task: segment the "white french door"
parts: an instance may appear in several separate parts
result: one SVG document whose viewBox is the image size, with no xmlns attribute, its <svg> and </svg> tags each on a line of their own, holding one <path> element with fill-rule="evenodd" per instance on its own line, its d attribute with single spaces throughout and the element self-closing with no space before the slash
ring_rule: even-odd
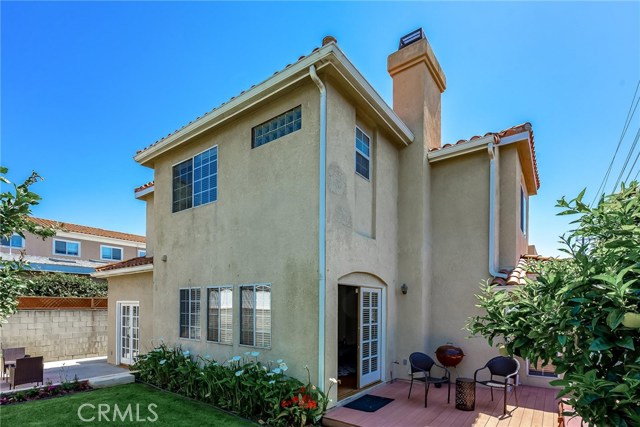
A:
<svg viewBox="0 0 640 427">
<path fill-rule="evenodd" d="M 359 389 L 370 384 L 381 380 L 381 321 L 380 323 L 382 298 L 381 289 L 369 288 L 360 287 L 359 305 L 360 311 L 359 321 L 360 325 L 359 348 L 359 379 L 358 383 Z"/>
<path fill-rule="evenodd" d="M 138 355 L 139 349 L 139 303 L 119 303 L 118 334 L 118 357 L 119 363 L 130 365 L 134 363 L 134 358 Z"/>
</svg>

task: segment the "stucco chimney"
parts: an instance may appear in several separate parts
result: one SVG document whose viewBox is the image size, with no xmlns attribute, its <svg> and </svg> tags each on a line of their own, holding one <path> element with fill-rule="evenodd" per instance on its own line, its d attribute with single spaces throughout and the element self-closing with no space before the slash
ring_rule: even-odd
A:
<svg viewBox="0 0 640 427">
<path fill-rule="evenodd" d="M 393 80 L 393 109 L 412 131 L 416 137 L 415 143 L 422 143 L 427 150 L 440 147 L 441 115 L 441 95 L 446 88 L 446 78 L 422 30 L 419 29 L 401 38 L 399 49 L 388 57 L 388 71 Z"/>
</svg>

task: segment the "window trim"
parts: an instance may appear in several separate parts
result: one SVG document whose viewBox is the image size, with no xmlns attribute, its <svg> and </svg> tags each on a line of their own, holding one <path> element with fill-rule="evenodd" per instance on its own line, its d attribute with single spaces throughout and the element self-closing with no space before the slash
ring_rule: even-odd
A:
<svg viewBox="0 0 640 427">
<path fill-rule="evenodd" d="M 255 345 L 256 341 L 256 316 L 255 297 L 256 295 L 255 288 L 259 286 L 268 286 L 270 291 L 270 307 L 273 300 L 272 295 L 272 283 L 250 283 L 248 284 L 243 284 L 239 285 L 239 297 L 240 305 L 239 303 L 240 316 L 239 320 L 240 334 L 238 346 L 243 347 L 262 349 L 267 350 L 272 349 L 273 339 L 273 329 L 270 325 L 269 331 L 270 337 L 270 346 L 264 347 Z M 254 296 L 253 319 L 253 345 L 249 344 L 242 344 L 242 288 L 247 288 L 249 287 L 254 288 Z M 270 324 L 272 324 L 273 318 L 273 309 L 270 308 Z"/>
<path fill-rule="evenodd" d="M 179 287 L 178 310 L 179 314 L 178 319 L 178 330 L 177 339 L 182 340 L 201 342 L 202 340 L 202 327 L 201 316 L 202 306 L 201 302 L 202 296 L 201 292 L 203 287 L 196 286 L 194 287 Z M 200 289 L 200 298 L 199 296 L 200 308 L 198 314 L 200 322 L 200 336 L 197 338 L 183 337 L 180 335 L 181 323 L 180 315 L 182 314 L 180 305 L 181 303 L 180 294 L 183 289 L 189 291 L 189 312 L 188 316 L 189 320 L 188 330 L 190 331 L 191 327 L 191 301 L 191 289 Z"/>
<path fill-rule="evenodd" d="M 234 342 L 235 334 L 233 321 L 234 319 L 233 310 L 234 312 L 234 294 L 235 294 L 233 285 L 215 285 L 211 286 L 207 286 L 206 289 L 207 294 L 206 297 L 206 326 L 207 332 L 205 335 L 205 341 L 209 343 L 213 343 L 222 345 L 233 346 Z M 219 341 L 209 340 L 208 336 L 209 322 L 209 290 L 218 288 L 219 292 L 223 289 L 227 289 L 231 290 L 232 294 L 231 299 L 232 303 L 231 310 L 231 328 L 232 334 L 230 343 Z M 220 338 L 220 323 L 218 326 L 218 335 Z M 218 313 L 220 313 L 221 307 L 218 307 Z"/>
<path fill-rule="evenodd" d="M 137 255 L 138 257 L 142 257 L 146 256 L 146 248 L 144 249 L 137 249 Z M 141 255 L 140 252 L 144 252 L 145 253 Z"/>
<path fill-rule="evenodd" d="M 77 257 L 81 257 L 81 242 L 79 241 L 66 240 L 64 239 L 53 238 L 52 241 L 52 252 L 55 257 L 57 255 L 62 256 Z M 74 243 L 78 244 L 78 254 L 76 255 L 66 253 L 64 254 L 57 253 L 55 249 L 55 243 L 58 241 L 68 243 Z"/>
<path fill-rule="evenodd" d="M 0 242 L 0 246 L 8 248 L 23 249 L 26 247 L 26 239 L 18 234 L 17 233 L 13 233 L 9 238 L 9 245 L 5 245 Z M 12 244 L 12 240 L 15 236 L 20 237 L 21 241 L 21 246 L 15 246 Z"/>
<path fill-rule="evenodd" d="M 218 202 L 219 196 L 219 185 L 216 185 L 216 199 L 206 203 L 202 203 L 196 206 L 193 202 L 194 198 L 195 185 L 193 185 L 196 179 L 192 179 L 192 206 L 178 211 L 173 211 L 174 198 L 173 185 L 173 168 L 178 165 L 190 159 L 192 163 L 192 175 L 194 167 L 193 165 L 195 157 L 204 153 L 205 152 L 216 148 L 217 159 L 216 160 L 216 174 L 219 178 L 219 167 L 220 151 L 217 144 L 214 145 L 195 154 L 188 158 L 184 158 L 178 162 L 174 163 L 170 166 L 171 175 L 171 213 L 174 214 L 181 212 L 188 211 L 194 208 Z"/>
<path fill-rule="evenodd" d="M 520 189 L 520 229 L 524 236 L 527 237 L 528 225 L 528 196 L 525 191 L 521 184 Z"/>
<path fill-rule="evenodd" d="M 553 374 L 549 375 L 532 374 L 530 369 L 533 364 L 529 359 L 525 359 L 526 365 L 526 374 L 528 377 L 539 378 L 554 379 L 560 378 L 559 374 L 555 373 L 555 369 Z M 542 371 L 538 371 L 536 372 L 540 372 Z"/>
<path fill-rule="evenodd" d="M 370 182 L 371 180 L 373 168 L 372 167 L 372 161 L 371 157 L 372 151 L 372 142 L 371 144 L 372 139 L 370 135 L 361 128 L 361 127 L 356 124 L 354 132 L 354 169 L 355 173 L 363 179 Z M 370 154 L 366 155 L 358 149 L 357 144 L 357 130 L 358 130 L 369 139 L 369 150 Z M 359 154 L 366 158 L 369 164 L 369 178 L 365 177 L 357 171 L 357 154 Z"/>
<path fill-rule="evenodd" d="M 120 261 L 124 260 L 124 249 L 123 247 L 119 247 L 107 245 L 102 245 L 101 243 L 100 248 L 100 260 L 109 261 Z M 102 253 L 103 249 L 103 248 L 118 249 L 121 251 L 121 257 L 120 259 L 108 258 L 104 258 Z"/>
</svg>

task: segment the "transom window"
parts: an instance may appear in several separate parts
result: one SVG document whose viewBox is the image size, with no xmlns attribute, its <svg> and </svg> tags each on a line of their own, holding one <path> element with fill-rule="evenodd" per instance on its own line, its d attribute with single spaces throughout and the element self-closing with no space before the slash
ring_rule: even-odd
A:
<svg viewBox="0 0 640 427">
<path fill-rule="evenodd" d="M 207 303 L 207 340 L 224 344 L 233 344 L 233 291 L 231 286 L 222 286 L 220 287 L 212 287 L 208 288 Z"/>
<path fill-rule="evenodd" d="M 370 179 L 370 138 L 360 129 L 356 126 L 355 151 L 355 169 L 357 174 L 368 180 Z"/>
<path fill-rule="evenodd" d="M 301 107 L 300 105 L 268 121 L 256 126 L 252 130 L 252 148 L 256 148 L 295 131 L 301 129 L 302 120 Z"/>
<path fill-rule="evenodd" d="M 271 285 L 267 284 L 259 285 L 246 285 L 240 287 L 241 293 L 241 331 L 240 344 L 264 348 L 269 348 L 271 345 Z"/>
<path fill-rule="evenodd" d="M 146 250 L 144 249 L 141 249 L 137 250 L 137 255 L 138 257 L 142 257 L 146 256 Z"/>
<path fill-rule="evenodd" d="M 218 147 L 216 146 L 197 155 L 192 158 L 178 164 L 173 167 L 173 198 L 172 211 L 176 212 L 197 206 L 217 201 L 218 177 Z"/>
<path fill-rule="evenodd" d="M 101 245 L 101 259 L 106 260 L 122 260 L 122 248 L 121 248 L 106 246 Z"/>
<path fill-rule="evenodd" d="M 4 237 L 1 238 L 0 245 L 5 246 L 16 248 L 24 248 L 24 238 L 19 235 L 15 234 L 13 234 L 10 238 Z"/>
<path fill-rule="evenodd" d="M 54 240 L 54 253 L 58 255 L 79 256 L 80 252 L 80 242 L 75 242 L 60 240 Z"/>
<path fill-rule="evenodd" d="M 200 306 L 201 288 L 184 288 L 180 290 L 180 337 L 183 338 L 199 340 L 201 335 L 200 316 Z"/>
</svg>

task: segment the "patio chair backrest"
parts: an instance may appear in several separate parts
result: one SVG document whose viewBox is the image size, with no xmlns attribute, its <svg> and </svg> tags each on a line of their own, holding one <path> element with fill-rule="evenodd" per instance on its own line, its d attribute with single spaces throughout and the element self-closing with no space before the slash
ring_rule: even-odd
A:
<svg viewBox="0 0 640 427">
<path fill-rule="evenodd" d="M 19 359 L 16 359 L 16 365 L 13 380 L 13 386 L 35 382 L 43 383 L 44 369 L 43 355 L 36 357 L 27 357 Z"/>
<path fill-rule="evenodd" d="M 25 347 L 19 347 L 17 348 L 6 348 L 2 349 L 2 355 L 4 364 L 8 361 L 12 361 L 25 357 L 26 351 Z"/>
<path fill-rule="evenodd" d="M 498 356 L 490 360 L 486 365 L 492 375 L 495 375 L 505 377 L 515 374 L 519 371 L 519 363 L 516 359 L 509 357 L 502 356 Z"/>
<path fill-rule="evenodd" d="M 422 371 L 429 372 L 435 363 L 433 359 L 427 355 L 423 353 L 419 352 L 415 352 L 410 355 L 409 359 L 411 367 L 411 373 Z"/>
</svg>

